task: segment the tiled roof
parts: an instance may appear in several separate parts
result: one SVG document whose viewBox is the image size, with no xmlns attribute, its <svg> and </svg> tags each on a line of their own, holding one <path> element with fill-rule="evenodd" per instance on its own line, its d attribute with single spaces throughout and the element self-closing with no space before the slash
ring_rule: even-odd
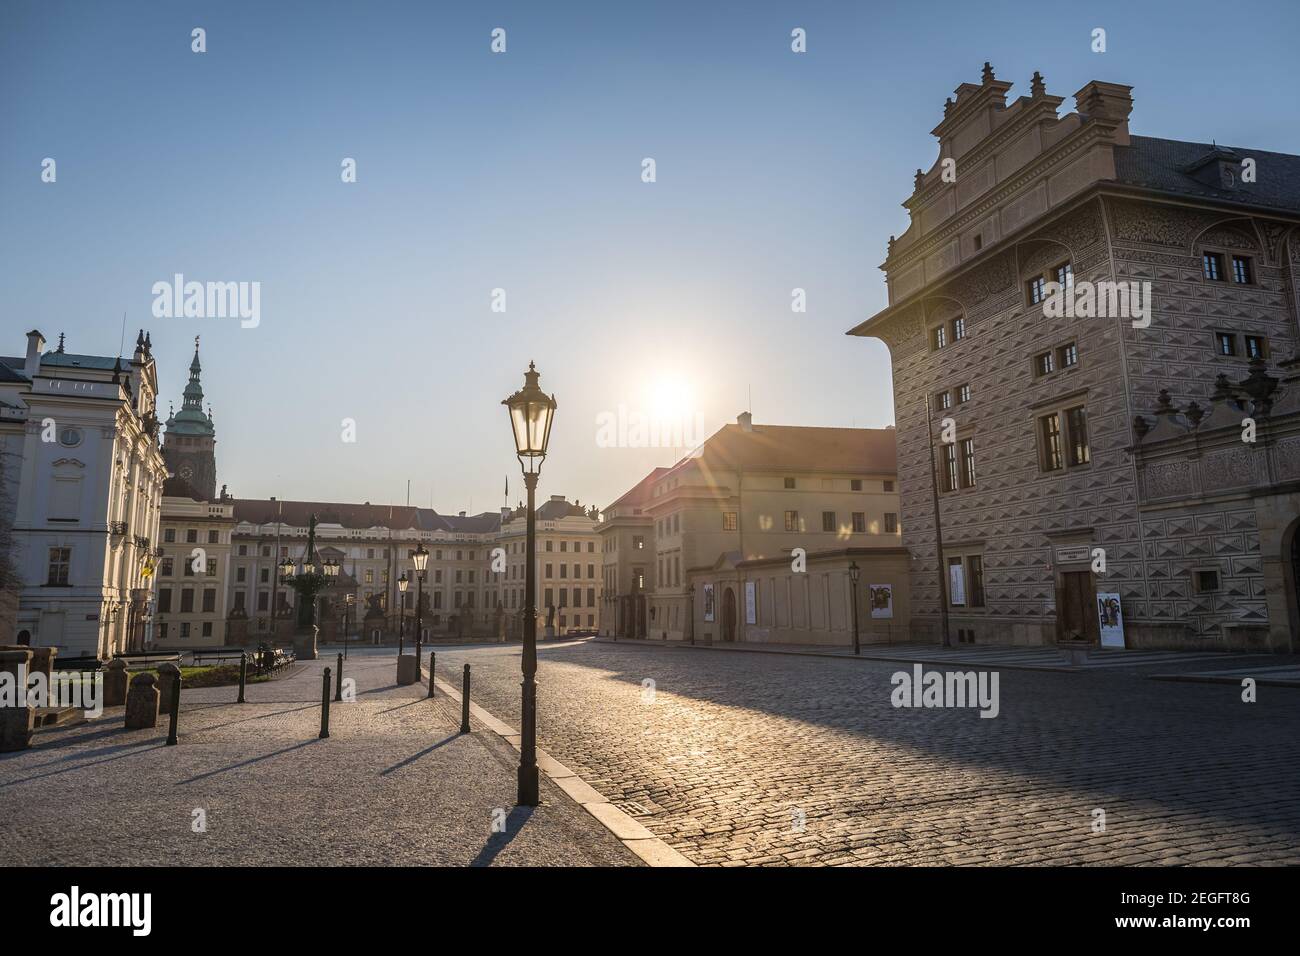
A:
<svg viewBox="0 0 1300 956">
<path fill-rule="evenodd" d="M 1116 181 L 1171 194 L 1201 197 L 1300 212 L 1300 156 L 1247 148 L 1188 142 L 1141 136 L 1130 136 L 1130 147 L 1115 147 Z M 1196 177 L 1195 167 L 1205 161 L 1212 162 L 1220 158 L 1227 160 L 1236 167 L 1236 183 L 1231 189 L 1220 186 L 1214 176 Z M 1254 158 L 1256 165 L 1254 182 L 1241 182 L 1241 161 Z"/>
<path fill-rule="evenodd" d="M 728 424 L 708 439 L 697 453 L 674 466 L 674 470 L 695 459 L 708 468 L 727 469 L 774 470 L 893 474 L 897 471 L 895 433 L 894 429 L 874 429 L 765 425 L 755 424 L 749 431 L 736 424 Z"/>
<path fill-rule="evenodd" d="M 650 501 L 652 497 L 652 490 L 654 482 L 667 473 L 670 469 L 666 467 L 657 467 L 627 492 L 614 502 L 607 506 L 606 512 L 621 505 L 637 505 Z"/>
<path fill-rule="evenodd" d="M 408 506 L 296 501 L 267 499 L 233 499 L 235 521 L 266 525 L 280 521 L 291 527 L 308 527 L 311 513 L 316 513 L 318 523 L 336 524 L 351 529 L 385 528 L 397 531 L 419 530 L 470 533 L 488 533 L 499 529 L 500 517 L 498 513 L 487 512 L 472 516 L 442 515 L 433 510 Z"/>
</svg>

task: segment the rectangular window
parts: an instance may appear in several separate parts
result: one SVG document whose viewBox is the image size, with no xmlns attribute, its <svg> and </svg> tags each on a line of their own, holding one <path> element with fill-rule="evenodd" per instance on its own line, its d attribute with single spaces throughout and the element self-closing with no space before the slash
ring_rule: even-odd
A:
<svg viewBox="0 0 1300 956">
<path fill-rule="evenodd" d="M 180 638 L 186 638 L 190 637 L 191 627 L 190 622 L 182 622 L 180 626 Z"/>
<path fill-rule="evenodd" d="M 865 512 L 852 512 L 852 529 L 854 533 L 866 533 L 866 527 Z"/>
<path fill-rule="evenodd" d="M 797 511 L 790 511 L 788 510 L 783 513 L 786 532 L 799 531 L 799 520 Z"/>
<path fill-rule="evenodd" d="M 171 604 L 172 592 L 171 588 L 160 588 L 158 597 L 157 608 L 158 613 L 169 613 L 171 610 Z"/>
<path fill-rule="evenodd" d="M 240 544 L 238 552 L 239 556 L 247 556 L 247 544 Z"/>
<path fill-rule="evenodd" d="M 1217 570 L 1199 570 L 1194 573 L 1196 592 L 1203 593 L 1217 591 L 1219 588 L 1219 576 Z"/>
<path fill-rule="evenodd" d="M 209 530 L 208 535 L 208 543 L 212 544 L 219 543 L 219 532 L 216 530 Z"/>
<path fill-rule="evenodd" d="M 884 515 L 884 529 L 885 533 L 893 534 L 898 532 L 898 521 L 896 513 L 890 513 L 886 512 Z"/>
<path fill-rule="evenodd" d="M 947 337 L 946 328 L 942 325 L 933 327 L 930 334 L 930 342 L 932 350 L 939 350 L 946 346 L 947 342 Z"/>
<path fill-rule="evenodd" d="M 634 550 L 640 550 L 644 549 L 644 538 L 641 536 L 634 536 L 632 540 L 632 546 Z"/>
<path fill-rule="evenodd" d="M 936 407 L 940 410 L 946 410 L 952 408 L 952 396 L 950 391 L 945 390 L 940 392 L 936 393 L 935 400 Z"/>
<path fill-rule="evenodd" d="M 1049 351 L 1037 355 L 1034 360 L 1034 374 L 1038 377 L 1044 376 L 1053 373 L 1056 367 L 1053 353 Z"/>
<path fill-rule="evenodd" d="M 1053 471 L 1061 469 L 1063 465 L 1059 419 L 1055 413 L 1040 419 L 1041 465 L 1043 471 Z"/>
<path fill-rule="evenodd" d="M 186 532 L 186 543 L 197 543 L 197 529 L 188 529 Z"/>
<path fill-rule="evenodd" d="M 895 489 L 895 482 L 891 480 L 885 480 L 883 483 L 883 491 L 886 493 L 893 493 Z"/>
<path fill-rule="evenodd" d="M 164 543 L 174 543 L 176 539 L 176 529 L 172 528 L 168 528 L 164 530 Z"/>
<path fill-rule="evenodd" d="M 736 512 L 723 512 L 723 531 L 736 531 L 738 527 L 738 516 Z"/>
<path fill-rule="evenodd" d="M 963 384 L 957 387 L 957 403 L 962 404 L 968 402 L 971 397 L 971 388 L 970 384 Z"/>
<path fill-rule="evenodd" d="M 1236 334 L 1229 332 L 1224 332 L 1220 331 L 1215 333 L 1216 349 L 1219 354 L 1225 356 L 1233 356 L 1237 355 Z"/>
<path fill-rule="evenodd" d="M 246 576 L 247 568 L 241 566 L 236 569 L 236 581 L 243 584 L 246 580 Z"/>
<path fill-rule="evenodd" d="M 161 563 L 160 576 L 169 577 L 173 575 L 174 567 L 174 559 L 169 556 L 162 558 Z"/>
<path fill-rule="evenodd" d="M 836 519 L 835 512 L 831 511 L 822 512 L 822 520 L 823 532 L 834 532 L 836 529 Z"/>
<path fill-rule="evenodd" d="M 1262 336 L 1244 335 L 1245 353 L 1248 358 L 1267 358 L 1267 352 L 1266 340 Z"/>
<path fill-rule="evenodd" d="M 965 320 L 963 317 L 958 317 L 952 321 L 952 335 L 953 341 L 958 341 L 966 337 Z"/>
<path fill-rule="evenodd" d="M 73 548 L 50 548 L 49 553 L 49 574 L 45 580 L 45 586 L 53 588 L 68 588 L 68 572 L 72 570 L 73 556 Z"/>
<path fill-rule="evenodd" d="M 202 598 L 202 611 L 206 613 L 211 613 L 215 611 L 216 593 L 216 589 L 208 588 L 204 590 Z"/>
<path fill-rule="evenodd" d="M 1036 305 L 1042 303 L 1045 297 L 1045 281 L 1043 277 L 1039 276 L 1032 279 L 1027 282 L 1027 299 L 1029 305 Z"/>
<path fill-rule="evenodd" d="M 862 479 L 851 479 L 850 483 L 851 491 L 862 491 Z"/>
<path fill-rule="evenodd" d="M 1235 255 L 1232 256 L 1233 276 L 1233 281 L 1238 284 L 1249 284 L 1253 282 L 1252 277 L 1251 262 L 1249 258 Z"/>
<path fill-rule="evenodd" d="M 943 482 L 942 491 L 951 492 L 958 488 L 958 470 L 956 445 L 949 443 L 945 443 L 942 448 L 943 468 L 942 478 Z"/>
<path fill-rule="evenodd" d="M 1073 282 L 1072 263 L 1066 262 L 1056 268 L 1055 273 L 1056 282 L 1061 285 L 1063 289 L 1067 289 L 1072 288 Z"/>
<path fill-rule="evenodd" d="M 1223 258 L 1221 254 L 1207 252 L 1203 254 L 1203 272 L 1204 278 L 1214 281 L 1222 281 L 1224 277 L 1223 272 Z"/>
<path fill-rule="evenodd" d="M 181 591 L 180 598 L 181 596 L 180 613 L 189 613 L 193 611 L 194 607 L 194 592 L 192 588 L 186 588 Z"/>
<path fill-rule="evenodd" d="M 783 480 L 783 487 L 786 489 L 796 489 L 796 481 L 794 477 L 785 477 Z"/>
<path fill-rule="evenodd" d="M 202 622 L 202 637 L 211 637 L 213 632 L 213 627 L 212 622 L 208 621 Z"/>
<path fill-rule="evenodd" d="M 981 555 L 971 555 L 967 557 L 968 585 L 968 599 L 970 607 L 981 607 L 985 606 L 984 581 L 984 575 Z"/>
<path fill-rule="evenodd" d="M 1057 349 L 1058 366 L 1063 369 L 1072 367 L 1078 364 L 1078 352 L 1076 343 L 1070 343 Z"/>
<path fill-rule="evenodd" d="M 975 471 L 975 456 L 972 438 L 960 440 L 961 474 L 962 488 L 974 487 L 976 482 Z"/>
<path fill-rule="evenodd" d="M 1066 421 L 1069 443 L 1069 465 L 1074 466 L 1088 464 L 1090 460 L 1090 451 L 1087 430 L 1086 412 L 1084 407 L 1076 407 L 1064 411 Z"/>
</svg>

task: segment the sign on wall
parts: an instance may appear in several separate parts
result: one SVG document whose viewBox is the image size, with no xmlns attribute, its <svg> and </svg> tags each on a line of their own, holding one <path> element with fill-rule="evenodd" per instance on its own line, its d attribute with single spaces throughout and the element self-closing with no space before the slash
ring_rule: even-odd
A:
<svg viewBox="0 0 1300 956">
<path fill-rule="evenodd" d="M 872 619 L 893 619 L 893 589 L 891 584 L 873 584 L 869 586 L 870 600 L 870 615 Z"/>
<path fill-rule="evenodd" d="M 1125 648 L 1121 600 L 1119 593 L 1100 593 L 1096 594 L 1101 647 Z"/>
<path fill-rule="evenodd" d="M 756 584 L 752 581 L 746 581 L 745 586 L 746 618 L 746 623 L 752 625 L 757 623 L 756 610 Z"/>
<path fill-rule="evenodd" d="M 702 592 L 704 615 L 704 622 L 713 622 L 715 619 L 715 607 L 714 586 L 711 582 L 702 584 Z"/>
<path fill-rule="evenodd" d="M 960 559 L 956 559 L 949 564 L 949 595 L 950 603 L 955 606 L 965 606 L 965 584 L 964 565 Z"/>
</svg>

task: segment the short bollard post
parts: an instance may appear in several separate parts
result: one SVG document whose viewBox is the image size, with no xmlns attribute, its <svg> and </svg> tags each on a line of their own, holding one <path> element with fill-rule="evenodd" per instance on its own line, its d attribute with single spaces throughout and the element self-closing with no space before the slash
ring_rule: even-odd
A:
<svg viewBox="0 0 1300 956">
<path fill-rule="evenodd" d="M 471 732 L 469 718 L 471 674 L 470 665 L 466 663 L 463 670 L 462 707 L 462 718 L 460 730 L 461 733 L 467 733 Z"/>
<path fill-rule="evenodd" d="M 245 703 L 245 689 L 247 674 L 247 655 L 245 651 L 241 651 L 239 679 L 238 703 Z"/>
<path fill-rule="evenodd" d="M 435 652 L 430 652 L 429 665 L 429 678 L 427 696 L 428 699 L 433 699 L 435 690 Z"/>
<path fill-rule="evenodd" d="M 179 702 L 181 687 L 181 678 L 178 672 L 173 679 L 172 695 L 170 700 L 169 731 L 166 742 L 167 746 L 178 745 L 178 739 L 177 733 L 178 729 Z"/>
<path fill-rule="evenodd" d="M 323 672 L 322 693 L 321 727 L 319 735 L 320 738 L 326 738 L 330 737 L 329 728 L 330 686 L 330 668 L 326 667 Z"/>
<path fill-rule="evenodd" d="M 342 652 L 338 654 L 337 670 L 335 680 L 335 693 L 334 700 L 339 702 L 343 701 L 342 700 L 343 658 Z"/>
</svg>

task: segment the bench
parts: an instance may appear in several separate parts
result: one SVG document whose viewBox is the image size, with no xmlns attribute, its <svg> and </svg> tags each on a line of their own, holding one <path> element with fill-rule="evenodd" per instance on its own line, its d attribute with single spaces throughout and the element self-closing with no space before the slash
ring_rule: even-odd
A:
<svg viewBox="0 0 1300 956">
<path fill-rule="evenodd" d="M 258 673 L 278 671 L 296 662 L 296 654 L 292 649 L 276 648 L 262 648 L 252 654 L 251 658 Z"/>
<path fill-rule="evenodd" d="M 76 656 L 78 657 L 55 658 L 55 669 L 65 671 L 95 672 L 103 667 L 104 661 L 94 656 Z"/>
</svg>

